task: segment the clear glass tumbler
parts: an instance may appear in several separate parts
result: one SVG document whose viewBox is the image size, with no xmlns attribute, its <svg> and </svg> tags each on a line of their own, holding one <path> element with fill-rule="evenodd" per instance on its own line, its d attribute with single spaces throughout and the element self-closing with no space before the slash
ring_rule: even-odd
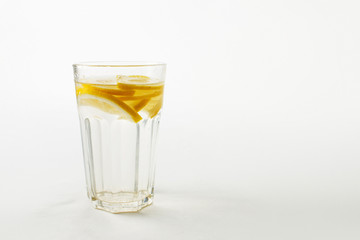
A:
<svg viewBox="0 0 360 240">
<path fill-rule="evenodd" d="M 80 122 L 87 189 L 88 196 L 96 208 L 114 213 L 138 211 L 152 203 L 154 194 L 155 160 L 154 156 L 162 105 L 166 65 L 162 63 L 134 62 L 86 62 L 73 65 L 77 100 Z"/>
</svg>

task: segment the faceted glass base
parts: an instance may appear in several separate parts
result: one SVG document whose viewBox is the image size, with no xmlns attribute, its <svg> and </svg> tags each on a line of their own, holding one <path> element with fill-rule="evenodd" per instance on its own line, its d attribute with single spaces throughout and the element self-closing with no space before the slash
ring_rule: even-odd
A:
<svg viewBox="0 0 360 240">
<path fill-rule="evenodd" d="M 93 206 L 97 209 L 103 210 L 112 213 L 120 213 L 133 212 L 137 212 L 146 207 L 151 205 L 153 201 L 153 195 L 148 195 L 139 200 L 131 201 L 129 198 L 129 201 L 119 201 L 121 202 L 107 201 L 103 199 L 105 198 L 93 199 L 92 202 Z"/>
</svg>

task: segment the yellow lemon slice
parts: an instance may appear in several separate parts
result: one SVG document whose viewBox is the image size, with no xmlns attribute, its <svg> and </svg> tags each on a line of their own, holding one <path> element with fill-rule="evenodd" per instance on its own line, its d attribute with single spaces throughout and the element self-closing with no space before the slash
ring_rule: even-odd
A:
<svg viewBox="0 0 360 240">
<path fill-rule="evenodd" d="M 162 94 L 162 91 L 157 91 L 151 92 L 150 90 L 150 94 L 139 95 L 129 96 L 116 96 L 116 98 L 123 101 L 140 100 L 152 98 L 158 96 Z"/>
<path fill-rule="evenodd" d="M 138 112 L 146 106 L 150 100 L 150 98 L 142 100 L 135 105 L 133 107 L 136 112 Z"/>
<path fill-rule="evenodd" d="M 162 96 L 158 96 L 151 99 L 147 104 L 147 105 L 142 108 L 142 111 L 146 112 L 150 118 L 152 118 L 158 114 L 158 113 L 162 107 Z"/>
<path fill-rule="evenodd" d="M 89 106 L 94 107 L 102 111 L 119 116 L 119 119 L 124 119 L 136 122 L 139 122 L 142 118 L 136 111 L 125 103 L 109 94 L 98 91 L 91 89 L 83 88 L 77 89 L 78 97 L 78 102 L 79 106 Z"/>
<path fill-rule="evenodd" d="M 140 84 L 136 84 L 126 83 L 118 82 L 117 85 L 120 89 L 127 90 L 162 90 L 164 85 L 162 84 L 164 83 L 158 83 Z"/>
<path fill-rule="evenodd" d="M 145 99 L 141 100 L 136 100 L 124 101 L 126 104 L 132 108 L 137 112 L 139 112 L 142 108 L 146 106 L 146 104 L 151 100 L 149 99 Z"/>
<path fill-rule="evenodd" d="M 133 90 L 125 90 L 119 89 L 116 85 L 112 85 L 94 84 L 84 84 L 84 82 L 81 86 L 83 87 L 81 88 L 85 88 L 93 90 L 99 91 L 113 95 L 130 96 L 134 95 L 135 91 Z"/>
<path fill-rule="evenodd" d="M 134 90 L 162 90 L 163 86 L 163 82 L 157 83 L 153 83 L 149 77 L 141 75 L 128 75 L 130 76 L 123 75 L 120 75 L 116 76 L 117 80 L 117 84 L 120 89 L 127 90 L 129 89 Z"/>
<path fill-rule="evenodd" d="M 116 76 L 117 82 L 124 82 L 141 83 L 148 83 L 150 82 L 150 78 L 146 76 L 140 75 L 118 75 Z"/>
<path fill-rule="evenodd" d="M 130 96 L 134 95 L 135 91 L 133 90 L 122 90 L 116 87 L 108 86 L 98 86 L 96 87 L 92 87 L 96 90 L 100 91 L 114 95 L 129 96 Z"/>
</svg>

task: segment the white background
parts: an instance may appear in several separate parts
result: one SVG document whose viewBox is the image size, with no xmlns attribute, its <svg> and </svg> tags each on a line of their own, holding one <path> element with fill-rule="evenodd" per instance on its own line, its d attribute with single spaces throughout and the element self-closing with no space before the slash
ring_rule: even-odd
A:
<svg viewBox="0 0 360 240">
<path fill-rule="evenodd" d="M 75 240 L 110 239 L 214 239 L 285 240 L 360 239 L 360 84 L 359 80 L 360 52 L 360 6 L 357 0 L 253 1 L 220 0 L 216 1 L 144 1 L 24 1 L 0 0 L 0 69 L 1 79 L 0 110 L 1 114 L 0 137 L 0 239 Z M 79 129 L 71 63 L 91 60 L 152 60 L 168 62 L 168 67 L 164 110 L 161 122 L 155 204 L 139 213 L 115 215 L 92 209 L 86 197 Z"/>
</svg>

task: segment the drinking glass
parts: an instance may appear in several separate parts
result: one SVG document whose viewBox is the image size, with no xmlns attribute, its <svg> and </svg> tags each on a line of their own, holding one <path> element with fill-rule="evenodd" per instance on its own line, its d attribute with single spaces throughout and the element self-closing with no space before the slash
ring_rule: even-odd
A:
<svg viewBox="0 0 360 240">
<path fill-rule="evenodd" d="M 83 155 L 88 196 L 95 207 L 99 209 L 114 213 L 127 212 L 136 212 L 149 205 L 153 202 L 154 192 L 155 162 L 155 151 L 162 106 L 166 64 L 154 62 L 85 62 L 73 65 L 78 109 L 82 140 Z"/>
</svg>

